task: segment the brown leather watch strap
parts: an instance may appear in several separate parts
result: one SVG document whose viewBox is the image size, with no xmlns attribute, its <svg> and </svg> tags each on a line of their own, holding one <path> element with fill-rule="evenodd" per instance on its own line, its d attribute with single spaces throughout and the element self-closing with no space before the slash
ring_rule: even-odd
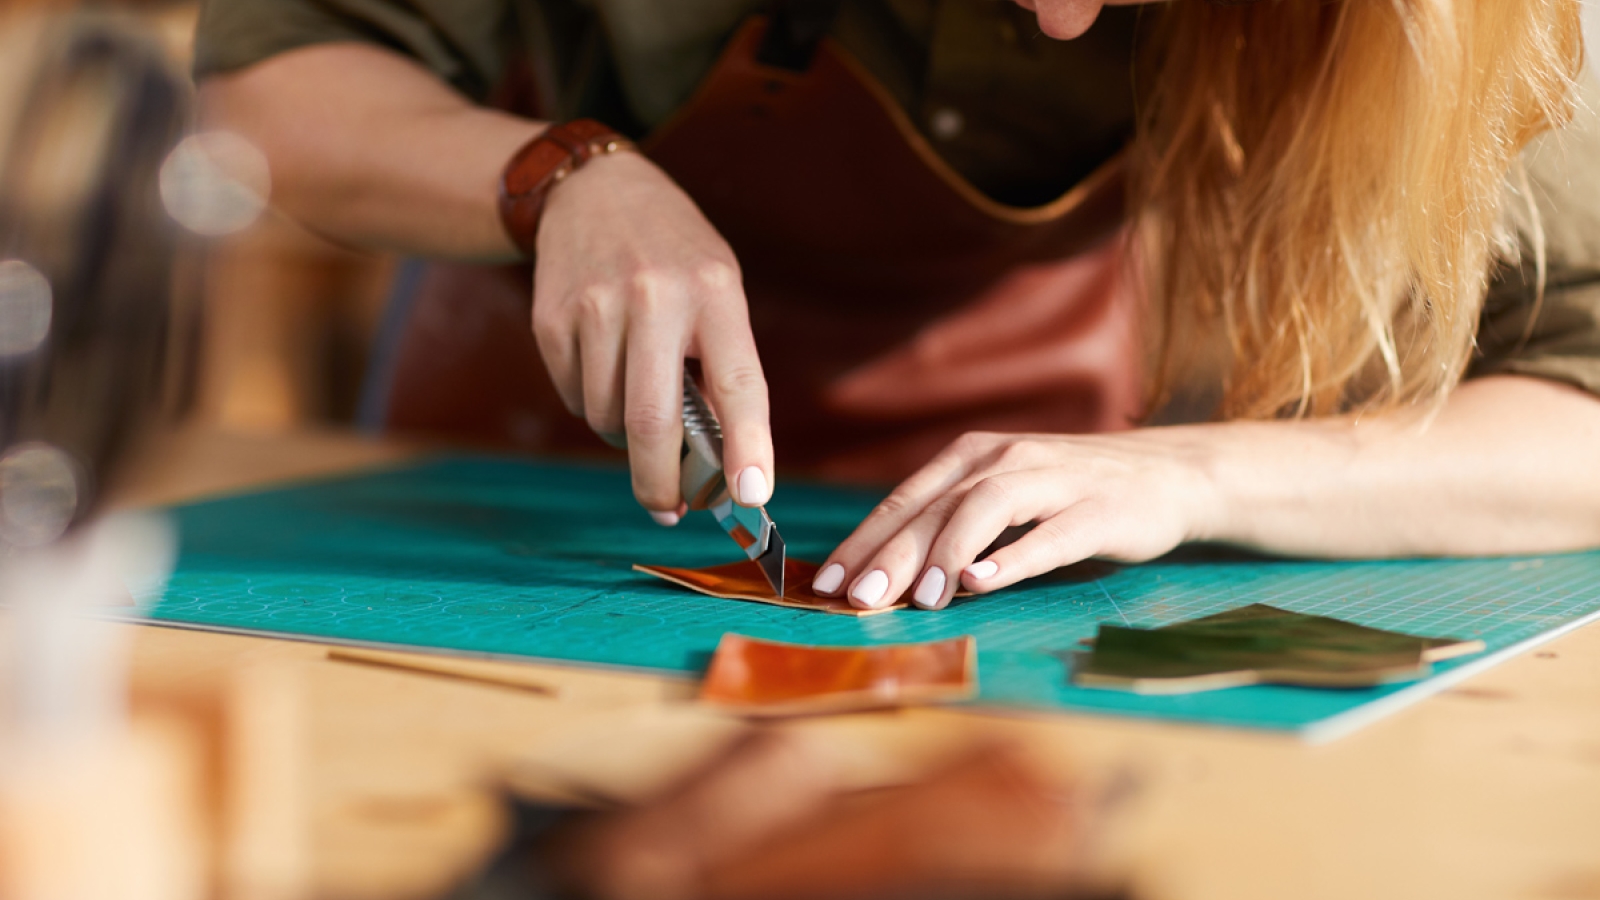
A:
<svg viewBox="0 0 1600 900">
<path fill-rule="evenodd" d="M 499 197 L 499 210 L 502 222 L 513 242 L 530 258 L 534 255 L 539 223 L 550 189 L 593 158 L 635 148 L 634 143 L 599 121 L 584 119 L 554 125 L 526 144 L 514 154 L 502 174 Z"/>
</svg>

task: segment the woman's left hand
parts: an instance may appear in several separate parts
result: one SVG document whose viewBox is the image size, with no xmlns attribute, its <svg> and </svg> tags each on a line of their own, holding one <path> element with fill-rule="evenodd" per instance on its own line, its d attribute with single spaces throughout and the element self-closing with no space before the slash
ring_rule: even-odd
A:
<svg viewBox="0 0 1600 900">
<path fill-rule="evenodd" d="M 1265 553 L 1320 558 L 1366 558 L 1545 553 L 1600 548 L 1600 467 L 1594 466 L 1594 447 L 1600 444 L 1600 399 L 1589 392 L 1529 376 L 1477 378 L 1458 387 L 1441 409 L 1423 405 L 1387 413 L 1292 421 L 1207 423 L 1086 436 L 968 434 L 896 489 L 828 559 L 813 587 L 829 597 L 845 592 L 855 606 L 880 609 L 908 592 L 922 608 L 944 607 L 959 585 L 982 594 L 1090 557 L 1127 561 L 1147 561 L 1191 540 L 1219 541 Z M 974 562 L 1007 527 L 1039 523 L 1020 539 Z"/>
<path fill-rule="evenodd" d="M 959 585 L 982 594 L 1090 557 L 1139 562 L 1159 556 L 1183 542 L 1207 537 L 1218 512 L 1218 493 L 1209 474 L 1209 453 L 1193 429 L 1173 428 L 1094 436 L 967 434 L 895 490 L 831 555 L 813 584 L 816 592 L 834 597 L 844 592 L 856 607 L 886 607 L 909 590 L 916 605 L 933 610 L 945 606 Z M 1009 527 L 1037 523 L 1025 536 L 977 561 L 977 557 Z"/>
</svg>

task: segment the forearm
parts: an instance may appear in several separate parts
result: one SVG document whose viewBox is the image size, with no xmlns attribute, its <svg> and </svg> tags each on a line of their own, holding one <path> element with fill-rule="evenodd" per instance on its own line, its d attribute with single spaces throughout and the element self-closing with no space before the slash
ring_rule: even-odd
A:
<svg viewBox="0 0 1600 900">
<path fill-rule="evenodd" d="M 1557 384 L 1527 378 L 1499 377 L 1469 382 L 1457 390 L 1431 424 L 1412 413 L 1330 421 L 1243 423 L 1176 429 L 1165 439 L 1191 442 L 1215 492 L 1212 518 L 1201 523 L 1202 537 L 1278 554 L 1324 557 L 1367 557 L 1555 552 L 1600 546 L 1600 399 Z"/>
<path fill-rule="evenodd" d="M 303 48 L 276 56 L 241 71 L 207 79 L 200 90 L 206 124 L 239 132 L 264 152 L 272 169 L 274 205 L 311 229 L 343 243 L 425 255 L 485 261 L 511 259 L 519 255 L 500 223 L 496 206 L 499 174 L 516 149 L 536 135 L 543 124 L 475 106 L 413 61 L 380 48 L 354 43 L 334 43 Z"/>
</svg>

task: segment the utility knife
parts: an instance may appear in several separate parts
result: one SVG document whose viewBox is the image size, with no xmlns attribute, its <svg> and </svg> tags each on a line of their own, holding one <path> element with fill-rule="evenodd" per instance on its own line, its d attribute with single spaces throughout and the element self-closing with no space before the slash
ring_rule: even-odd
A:
<svg viewBox="0 0 1600 900">
<path fill-rule="evenodd" d="M 681 493 L 689 509 L 710 511 L 724 531 L 737 543 L 748 558 L 756 562 L 778 597 L 784 596 L 785 543 L 764 507 L 743 507 L 733 501 L 723 468 L 723 441 L 720 422 L 707 403 L 691 373 L 685 371 L 683 385 L 683 414 L 684 438 L 680 472 Z"/>
</svg>

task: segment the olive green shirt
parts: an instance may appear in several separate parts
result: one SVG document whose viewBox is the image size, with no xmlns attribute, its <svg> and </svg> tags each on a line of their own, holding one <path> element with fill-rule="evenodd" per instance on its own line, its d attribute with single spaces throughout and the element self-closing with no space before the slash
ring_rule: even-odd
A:
<svg viewBox="0 0 1600 900">
<path fill-rule="evenodd" d="M 1600 70 L 1592 66 L 1581 76 L 1578 114 L 1566 127 L 1538 138 L 1523 155 L 1528 184 L 1542 220 L 1547 272 L 1541 298 L 1531 250 L 1523 254 L 1530 262 L 1516 270 L 1504 272 L 1491 286 L 1478 334 L 1478 355 L 1469 375 L 1518 374 L 1558 380 L 1600 395 Z M 1512 203 L 1526 205 L 1526 200 L 1516 199 Z"/>
<path fill-rule="evenodd" d="M 536 88 L 535 114 L 558 119 L 593 116 L 640 138 L 665 120 L 689 97 L 740 20 L 767 5 L 759 0 L 206 0 L 198 26 L 196 77 L 235 70 L 295 47 L 334 41 L 366 41 L 409 55 L 473 100 L 486 102 L 520 59 Z M 832 33 L 883 84 L 951 166 L 994 200 L 1032 206 L 1058 196 L 1127 143 L 1135 126 L 1131 63 L 1142 13 L 1138 7 L 1108 7 L 1085 37 L 1058 42 L 1041 35 L 1032 14 L 1001 0 L 847 0 Z M 1531 268 L 1501 272 L 1489 292 L 1470 375 L 1513 373 L 1558 380 L 1600 395 L 1600 84 L 1591 70 L 1577 120 L 1530 146 L 1524 158 L 1546 238 L 1547 277 L 1541 297 Z"/>
<path fill-rule="evenodd" d="M 524 56 L 537 86 L 538 108 L 522 111 L 555 119 L 593 117 L 641 138 L 673 113 L 693 93 L 738 23 L 768 5 L 762 0 L 218 0 L 204 4 L 197 33 L 196 78 L 241 68 L 279 52 L 319 42 L 369 41 L 412 56 L 473 100 L 486 101 L 514 61 Z M 1123 147 L 1132 135 L 1134 111 L 1130 65 L 1140 12 L 1137 8 L 1110 9 L 1088 36 L 1069 43 L 1042 36 L 1031 13 L 998 0 L 853 0 L 844 4 L 832 34 L 890 91 L 951 165 L 987 194 L 1014 205 L 1037 205 L 1054 199 Z"/>
</svg>

